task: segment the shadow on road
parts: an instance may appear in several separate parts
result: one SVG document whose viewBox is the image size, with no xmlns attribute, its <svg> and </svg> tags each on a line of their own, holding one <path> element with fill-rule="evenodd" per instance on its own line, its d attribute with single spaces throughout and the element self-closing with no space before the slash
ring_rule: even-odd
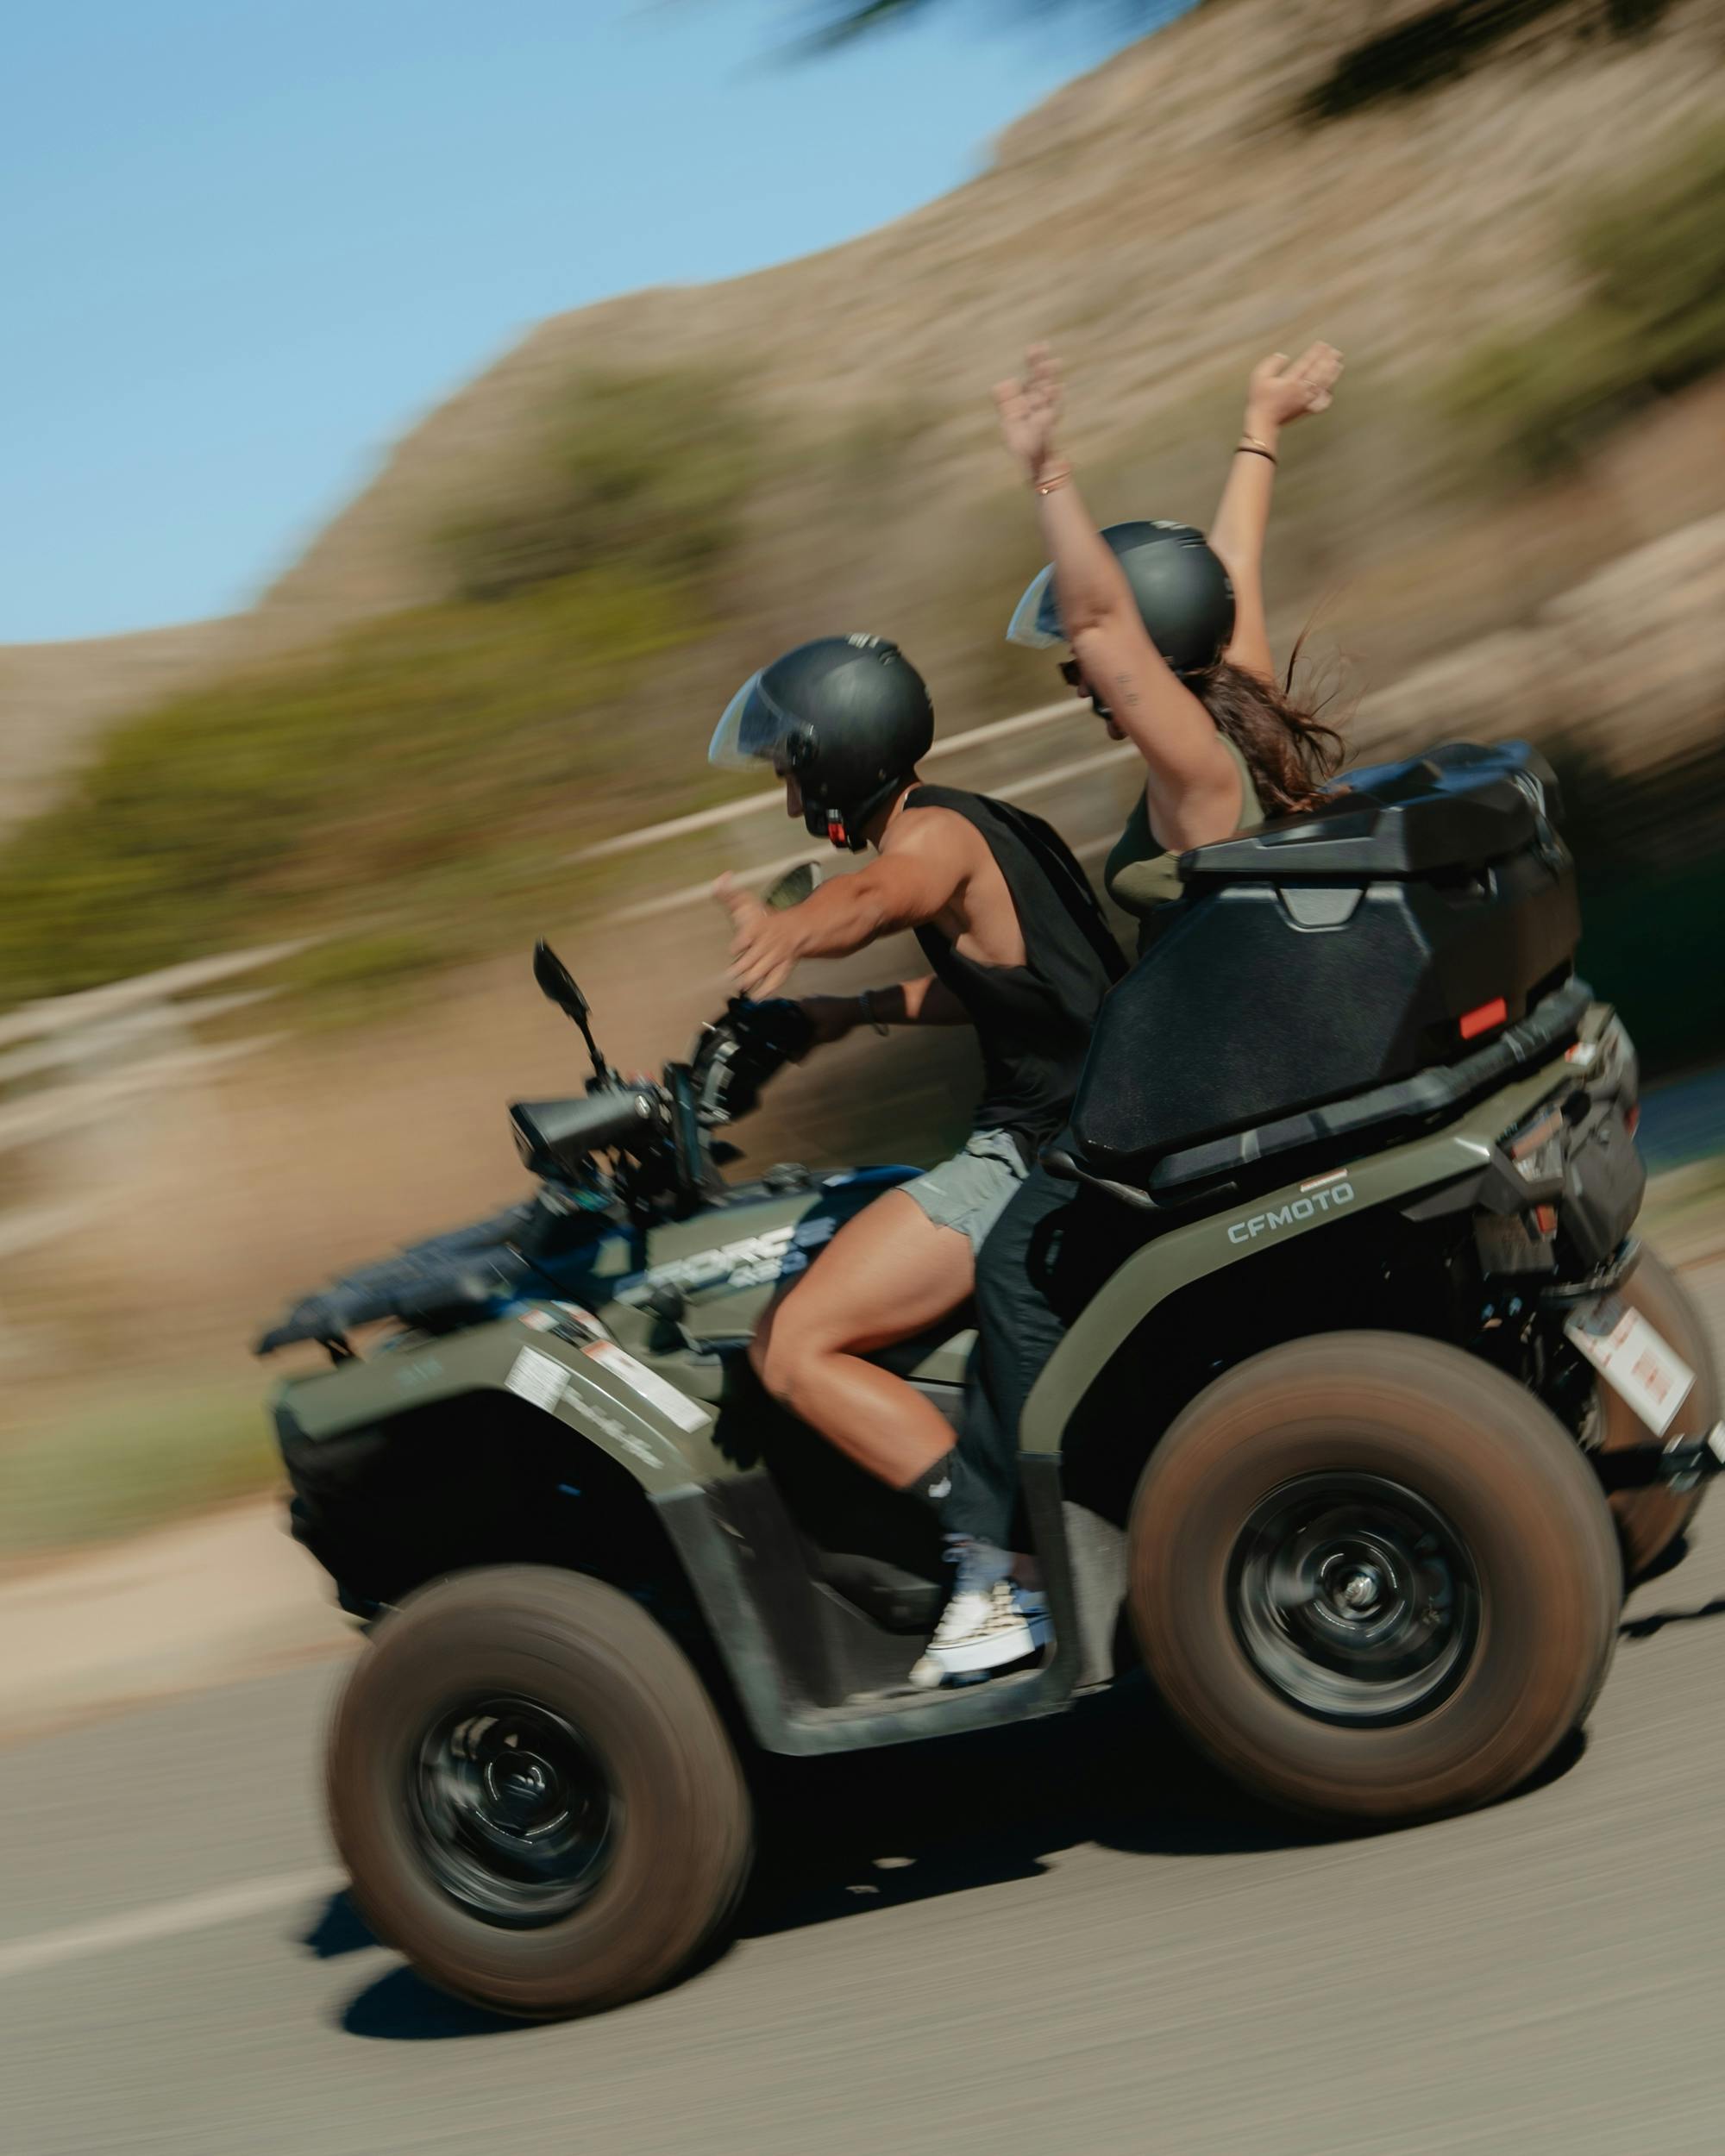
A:
<svg viewBox="0 0 1725 2156">
<path fill-rule="evenodd" d="M 812 1762 L 767 1762 L 760 1780 L 761 1855 L 743 1916 L 744 1934 L 758 1937 L 854 1914 L 1044 1874 L 1051 1856 L 1086 1842 L 1143 1854 L 1195 1857 L 1282 1848 L 1332 1839 L 1330 1833 L 1259 1807 L 1193 1754 L 1141 1680 L 1132 1680 L 1057 1719 L 927 1745 L 898 1747 Z"/>
<path fill-rule="evenodd" d="M 1623 1623 L 1620 1627 L 1619 1638 L 1632 1640 L 1643 1639 L 1653 1636 L 1671 1624 L 1688 1624 L 1725 1614 L 1725 1597 L 1721 1595 L 1695 1609 L 1663 1611 Z"/>
<path fill-rule="evenodd" d="M 815 1761 L 757 1760 L 755 1777 L 760 1857 L 735 1931 L 756 1939 L 856 1915 L 1046 1875 L 1058 1853 L 1086 1843 L 1151 1857 L 1192 1858 L 1313 1846 L 1347 1836 L 1260 1807 L 1192 1753 L 1139 1680 L 1052 1720 L 958 1739 Z M 444 1997 L 398 1965 L 359 1992 L 340 2017 L 349 2034 L 390 2040 L 423 2040 L 492 2034 L 524 2028 Z M 343 1896 L 335 1896 L 305 1943 L 323 1957 L 335 1957 L 376 1944 Z M 1528 1794 L 1567 1773 L 1584 1748 L 1579 1736 L 1565 1745 L 1528 1787 Z M 701 1966 L 724 1959 L 721 1943 Z"/>
<path fill-rule="evenodd" d="M 529 2033 L 536 2024 L 499 2016 L 437 1991 L 417 1977 L 411 1968 L 402 1965 L 359 1992 L 342 2015 L 340 2026 L 348 2034 L 388 2040 L 437 2040 L 455 2038 Z"/>
<path fill-rule="evenodd" d="M 398 1964 L 351 1999 L 341 2017 L 341 2026 L 351 2034 L 392 2040 L 421 2040 L 509 2032 L 531 2025 L 495 2015 L 442 1994 L 421 1980 L 409 1967 Z M 317 1959 L 328 1960 L 378 1949 L 380 1944 L 344 1892 L 332 1894 L 302 1943 Z"/>
</svg>

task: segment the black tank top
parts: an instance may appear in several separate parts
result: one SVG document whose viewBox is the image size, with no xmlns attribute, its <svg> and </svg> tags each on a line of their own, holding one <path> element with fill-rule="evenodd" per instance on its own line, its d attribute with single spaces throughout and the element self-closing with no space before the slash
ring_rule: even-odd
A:
<svg viewBox="0 0 1725 2156">
<path fill-rule="evenodd" d="M 1101 1001 L 1126 966 L 1082 869 L 1058 835 L 1042 819 L 999 801 L 963 791 L 919 784 L 906 797 L 906 808 L 941 808 L 962 817 L 982 834 L 1005 879 L 1023 934 L 1027 961 L 1023 967 L 986 966 L 958 953 L 948 936 L 929 924 L 914 931 L 932 969 L 963 1003 L 976 1027 L 984 1069 L 984 1088 L 975 1111 L 975 1128 L 1009 1131 L 1029 1157 L 1064 1125 Z"/>
</svg>

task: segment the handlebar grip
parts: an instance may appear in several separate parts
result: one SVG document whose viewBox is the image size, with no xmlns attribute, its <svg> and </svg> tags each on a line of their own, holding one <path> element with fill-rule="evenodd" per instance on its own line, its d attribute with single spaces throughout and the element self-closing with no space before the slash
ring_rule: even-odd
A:
<svg viewBox="0 0 1725 2156">
<path fill-rule="evenodd" d="M 554 1132 L 556 1142 L 562 1145 L 596 1150 L 627 1142 L 630 1138 L 645 1136 L 659 1118 L 659 1102 L 650 1094 L 637 1088 L 605 1089 L 580 1101 L 568 1104 L 568 1119 Z"/>
<path fill-rule="evenodd" d="M 568 1166 L 580 1155 L 643 1139 L 653 1133 L 662 1122 L 662 1105 L 655 1094 L 639 1087 L 607 1087 L 586 1097 L 515 1104 L 510 1110 L 524 1153 L 531 1165 L 544 1158 Z"/>
</svg>

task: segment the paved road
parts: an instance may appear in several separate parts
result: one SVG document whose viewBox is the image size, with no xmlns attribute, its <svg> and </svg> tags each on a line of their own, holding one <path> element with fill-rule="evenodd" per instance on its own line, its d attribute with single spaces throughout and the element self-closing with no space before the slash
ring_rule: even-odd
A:
<svg viewBox="0 0 1725 2156">
<path fill-rule="evenodd" d="M 1719 1943 L 1725 1932 L 1725 1497 L 1684 1564 L 1639 1592 L 1587 1744 L 1541 1786 L 1482 1815 L 1360 1841 L 1314 1840 L 1255 1810 L 1194 1765 L 1141 1700 L 1120 1695 L 1066 1723 L 944 1750 L 796 1770 L 775 1796 L 769 1860 L 736 1946 L 678 1990 L 599 2021 L 544 2029 L 497 2023 L 434 1996 L 365 1934 L 337 1894 L 318 1821 L 316 1755 L 337 1670 L 298 1670 L 0 1752 L 0 2145 L 8 2156 L 424 2156 L 475 2148 L 616 2156 L 841 2156 L 883 2149 L 957 2155 L 1451 2156 L 1457 2151 L 1713 2156 L 1725 2145 Z M 1725 1316 L 1725 1267 L 1696 1282 Z"/>
</svg>

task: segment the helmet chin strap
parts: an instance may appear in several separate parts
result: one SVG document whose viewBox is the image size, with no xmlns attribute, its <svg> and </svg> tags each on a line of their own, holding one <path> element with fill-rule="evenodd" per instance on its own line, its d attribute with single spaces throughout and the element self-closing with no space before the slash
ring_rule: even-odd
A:
<svg viewBox="0 0 1725 2156">
<path fill-rule="evenodd" d="M 826 839 L 835 849 L 856 852 L 864 850 L 868 842 L 862 833 L 876 812 L 908 782 L 906 777 L 896 777 L 861 803 L 849 808 L 804 800 L 805 825 L 812 837 Z"/>
<path fill-rule="evenodd" d="M 806 801 L 804 806 L 805 826 L 812 837 L 825 839 L 835 848 L 843 850 L 861 851 L 865 843 L 860 837 L 854 835 L 844 812 L 837 807 Z"/>
</svg>

